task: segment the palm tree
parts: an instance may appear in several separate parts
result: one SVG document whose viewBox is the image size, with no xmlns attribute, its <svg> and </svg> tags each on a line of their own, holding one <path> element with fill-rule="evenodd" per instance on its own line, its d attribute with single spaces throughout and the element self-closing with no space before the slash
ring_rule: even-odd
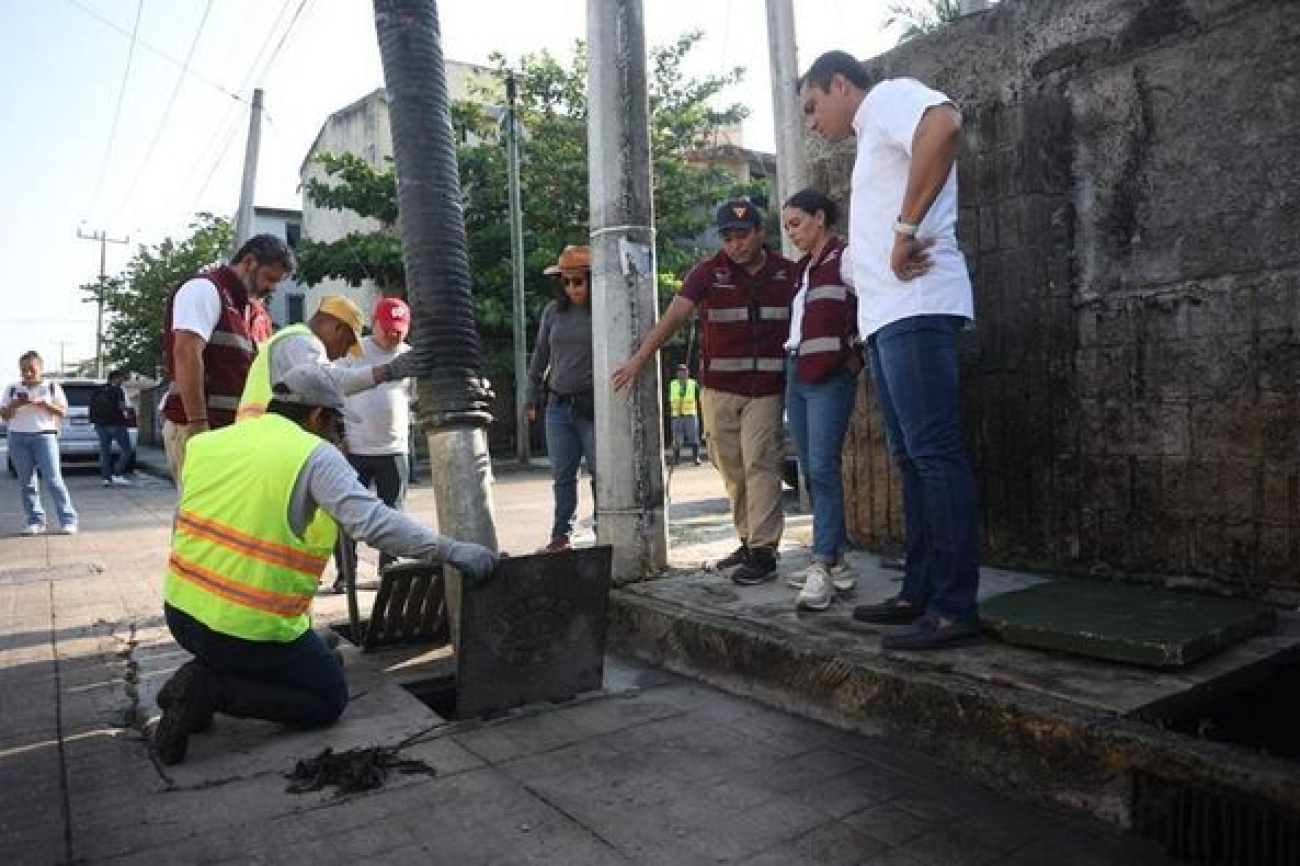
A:
<svg viewBox="0 0 1300 866">
<path fill-rule="evenodd" d="M 412 344 L 420 372 L 420 425 L 428 432 L 439 526 L 444 534 L 496 548 L 489 482 L 490 471 L 485 426 L 491 419 L 488 409 L 491 394 L 482 372 L 482 348 L 474 317 L 456 151 L 435 0 L 374 0 L 375 20 L 389 103 L 403 258 L 414 321 Z M 449 581 L 447 598 L 454 641 L 458 637 L 459 581 Z"/>
<path fill-rule="evenodd" d="M 910 2 L 892 2 L 888 8 L 890 15 L 886 22 L 887 27 L 897 24 L 903 27 L 898 40 L 901 43 L 931 32 L 946 24 L 954 21 L 962 15 L 961 0 L 910 0 Z"/>
</svg>

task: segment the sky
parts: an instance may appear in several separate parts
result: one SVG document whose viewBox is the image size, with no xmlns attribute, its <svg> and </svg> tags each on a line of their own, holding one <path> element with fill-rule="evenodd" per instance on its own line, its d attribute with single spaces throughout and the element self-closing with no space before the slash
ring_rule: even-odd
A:
<svg viewBox="0 0 1300 866">
<path fill-rule="evenodd" d="M 118 275 L 140 246 L 185 236 L 195 213 L 205 211 L 229 217 L 237 207 L 252 90 L 263 88 L 265 108 L 255 198 L 256 206 L 302 208 L 298 168 L 327 115 L 384 84 L 370 1 L 362 0 L 0 0 L 0 191 L 4 192 L 0 253 L 0 380 L 17 379 L 17 356 L 31 348 L 41 353 L 49 370 L 95 355 L 95 309 L 78 289 L 100 272 L 101 243 L 78 236 L 100 233 L 125 243 L 102 244 L 107 274 Z M 752 111 L 743 131 L 747 147 L 771 151 L 773 137 L 764 0 L 643 0 L 647 45 L 662 45 L 693 29 L 705 34 L 686 69 L 697 76 L 742 65 L 746 81 L 724 95 Z M 437 3 L 445 58 L 486 65 L 494 51 L 511 60 L 544 50 L 565 58 L 585 32 L 586 0 L 441 0 Z M 799 68 L 822 52 L 836 47 L 866 58 L 893 46 L 885 0 L 793 0 Z"/>
</svg>

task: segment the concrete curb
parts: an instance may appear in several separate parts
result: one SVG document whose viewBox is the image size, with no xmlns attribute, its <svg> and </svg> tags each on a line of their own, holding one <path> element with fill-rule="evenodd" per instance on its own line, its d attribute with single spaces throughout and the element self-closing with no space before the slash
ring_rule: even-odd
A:
<svg viewBox="0 0 1300 866">
<path fill-rule="evenodd" d="M 820 645 L 798 644 L 756 622 L 689 609 L 649 596 L 643 588 L 627 587 L 611 593 L 610 645 L 651 664 L 698 678 L 716 687 L 848 730 L 887 737 L 924 752 L 954 770 L 1023 799 L 1039 797 L 1071 809 L 1081 810 L 1127 829 L 1143 822 L 1137 790 L 1143 777 L 1168 785 L 1211 790 L 1221 796 L 1260 809 L 1300 816 L 1300 780 L 1292 763 L 1257 755 L 1242 748 L 1203 741 L 1109 713 L 1009 688 L 1000 688 L 948 673 L 938 659 L 905 654 L 855 651 L 850 641 L 836 640 Z"/>
</svg>

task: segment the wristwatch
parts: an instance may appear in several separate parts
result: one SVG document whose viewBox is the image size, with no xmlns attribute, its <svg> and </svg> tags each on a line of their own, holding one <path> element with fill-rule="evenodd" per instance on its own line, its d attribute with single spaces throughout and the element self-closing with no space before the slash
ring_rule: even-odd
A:
<svg viewBox="0 0 1300 866">
<path fill-rule="evenodd" d="M 902 235 L 910 239 L 916 238 L 919 228 L 919 224 L 907 223 L 901 216 L 895 219 L 893 226 L 893 231 L 897 234 Z"/>
</svg>

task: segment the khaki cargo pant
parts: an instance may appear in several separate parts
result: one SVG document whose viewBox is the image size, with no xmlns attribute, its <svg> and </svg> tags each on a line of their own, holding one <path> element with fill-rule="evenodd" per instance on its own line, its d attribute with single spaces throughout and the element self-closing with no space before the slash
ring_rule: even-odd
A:
<svg viewBox="0 0 1300 866">
<path fill-rule="evenodd" d="M 755 398 L 702 388 L 701 399 L 709 458 L 721 473 L 731 502 L 733 522 L 738 534 L 749 546 L 775 548 L 779 545 L 784 525 L 782 506 L 782 472 L 784 457 L 783 398 L 781 394 Z"/>
</svg>

